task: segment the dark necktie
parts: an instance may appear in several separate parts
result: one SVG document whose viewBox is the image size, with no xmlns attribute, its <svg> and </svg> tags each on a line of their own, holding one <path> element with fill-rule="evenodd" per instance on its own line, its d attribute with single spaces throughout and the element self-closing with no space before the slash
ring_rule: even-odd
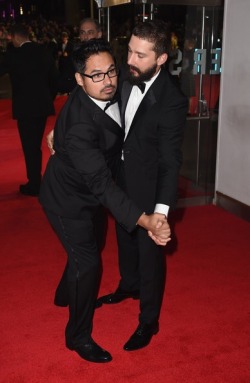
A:
<svg viewBox="0 0 250 383">
<path fill-rule="evenodd" d="M 142 94 L 144 93 L 146 85 L 143 81 L 142 83 L 138 84 L 137 85 L 140 90 L 141 90 Z"/>
</svg>

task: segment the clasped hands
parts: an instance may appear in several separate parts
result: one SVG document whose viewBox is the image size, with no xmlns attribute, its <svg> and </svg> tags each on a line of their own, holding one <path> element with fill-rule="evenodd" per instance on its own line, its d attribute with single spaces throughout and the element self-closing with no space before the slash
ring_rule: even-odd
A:
<svg viewBox="0 0 250 383">
<path fill-rule="evenodd" d="M 171 231 L 165 215 L 158 213 L 154 213 L 150 215 L 142 214 L 137 223 L 139 225 L 145 228 L 148 232 L 149 237 L 158 245 L 165 246 L 171 239 L 170 235 Z"/>
</svg>

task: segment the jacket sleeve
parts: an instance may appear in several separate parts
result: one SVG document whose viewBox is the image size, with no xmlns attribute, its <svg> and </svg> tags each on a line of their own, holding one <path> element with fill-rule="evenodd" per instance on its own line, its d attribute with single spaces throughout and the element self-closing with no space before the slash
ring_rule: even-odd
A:
<svg viewBox="0 0 250 383">
<path fill-rule="evenodd" d="M 182 145 L 184 130 L 186 125 L 187 103 L 187 98 L 181 95 L 178 97 L 173 97 L 167 106 L 161 114 L 159 121 L 158 132 L 158 142 L 159 160 L 158 169 L 156 202 L 169 205 L 171 209 L 175 207 L 177 196 L 177 191 L 179 172 L 182 162 Z"/>
<path fill-rule="evenodd" d="M 132 231 L 136 227 L 136 223 L 143 211 L 136 206 L 118 186 L 117 186 L 112 178 L 111 172 L 106 163 L 105 158 L 100 148 L 99 137 L 95 127 L 93 123 L 83 122 L 84 123 L 72 125 L 66 136 L 65 146 L 69 156 L 75 169 L 78 171 L 83 183 L 87 186 L 91 193 L 99 200 L 101 204 L 108 208 L 118 222 L 128 231 Z"/>
</svg>

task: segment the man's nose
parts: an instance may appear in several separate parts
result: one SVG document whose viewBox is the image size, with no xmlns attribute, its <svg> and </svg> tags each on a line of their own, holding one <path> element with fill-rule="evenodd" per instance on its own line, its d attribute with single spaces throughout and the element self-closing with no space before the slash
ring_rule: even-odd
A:
<svg viewBox="0 0 250 383">
<path fill-rule="evenodd" d="M 127 59 L 127 64 L 130 65 L 131 65 L 132 61 L 132 55 L 129 55 Z"/>
<path fill-rule="evenodd" d="M 107 75 L 109 74 L 105 74 L 104 80 L 103 80 L 105 84 L 111 84 L 112 83 L 112 79 Z"/>
</svg>

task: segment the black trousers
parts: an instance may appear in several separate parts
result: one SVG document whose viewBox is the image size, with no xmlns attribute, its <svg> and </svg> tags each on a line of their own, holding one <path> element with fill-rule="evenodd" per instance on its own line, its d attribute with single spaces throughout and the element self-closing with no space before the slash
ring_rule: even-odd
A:
<svg viewBox="0 0 250 383">
<path fill-rule="evenodd" d="M 102 272 L 100 253 L 99 252 L 95 235 L 93 220 L 77 220 L 58 216 L 47 211 L 45 211 L 50 223 L 57 234 L 62 244 L 66 251 L 68 259 L 67 268 L 67 289 L 69 308 L 69 319 L 65 330 L 66 342 L 69 344 L 78 345 L 88 342 L 91 336 L 94 311 Z"/>
<path fill-rule="evenodd" d="M 156 245 L 148 235 L 146 230 L 139 227 L 131 233 L 129 233 L 116 223 L 116 229 L 118 248 L 119 269 L 121 278 L 119 285 L 120 288 L 126 291 L 140 290 L 140 307 L 139 322 L 150 324 L 158 321 L 160 313 L 165 285 L 167 264 L 166 263 L 166 257 L 164 253 L 163 247 Z M 122 189 L 127 192 L 125 173 L 123 163 L 120 168 L 119 174 L 117 182 Z"/>
<path fill-rule="evenodd" d="M 106 238 L 108 226 L 108 217 L 107 210 L 102 206 L 100 206 L 93 218 L 94 229 L 94 233 L 97 245 L 98 250 L 100 254 L 104 248 L 106 243 Z M 67 281 L 68 267 L 68 262 L 67 260 L 66 265 L 61 278 L 55 292 L 55 297 L 54 301 L 60 304 L 67 305 L 69 300 L 68 295 L 68 285 Z"/>
<path fill-rule="evenodd" d="M 27 117 L 25 118 L 17 120 L 17 124 L 20 137 L 25 160 L 27 177 L 29 182 L 30 186 L 36 190 L 39 190 L 40 186 L 41 179 L 42 161 L 42 152 L 41 148 L 42 140 L 46 125 L 47 117 L 41 117 L 31 118 Z"/>
</svg>

